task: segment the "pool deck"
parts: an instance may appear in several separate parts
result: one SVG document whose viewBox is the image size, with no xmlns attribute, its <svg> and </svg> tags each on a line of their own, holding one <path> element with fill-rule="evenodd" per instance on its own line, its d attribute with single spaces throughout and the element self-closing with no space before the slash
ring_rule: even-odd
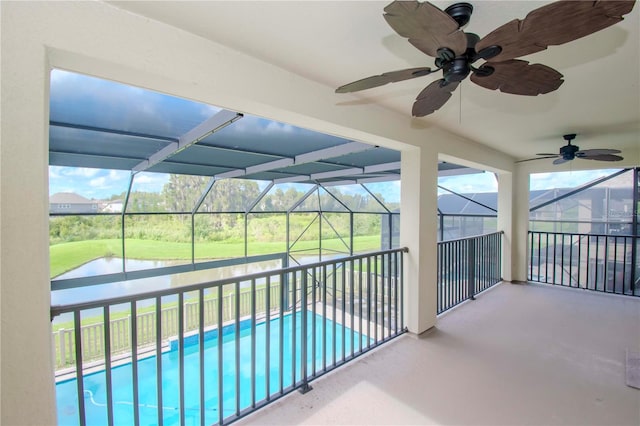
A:
<svg viewBox="0 0 640 426">
<path fill-rule="evenodd" d="M 466 303 L 441 316 L 436 327 L 419 336 L 406 334 L 313 382 L 313 390 L 305 395 L 295 392 L 236 423 L 246 425 L 381 425 L 409 424 L 492 425 L 640 425 L 640 390 L 625 385 L 625 351 L 640 351 L 640 299 L 539 285 L 520 285 L 504 283 L 480 295 L 476 301 Z"/>
</svg>

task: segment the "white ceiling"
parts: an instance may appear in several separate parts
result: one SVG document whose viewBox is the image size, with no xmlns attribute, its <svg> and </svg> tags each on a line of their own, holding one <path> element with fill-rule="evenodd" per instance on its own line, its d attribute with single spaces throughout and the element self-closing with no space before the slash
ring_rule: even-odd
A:
<svg viewBox="0 0 640 426">
<path fill-rule="evenodd" d="M 563 143 L 562 134 L 577 133 L 576 144 L 583 149 L 612 148 L 636 150 L 640 143 L 640 6 L 636 5 L 623 22 L 576 41 L 525 57 L 529 62 L 546 64 L 564 75 L 565 83 L 555 92 L 535 97 L 510 95 L 481 88 L 467 79 L 443 108 L 428 117 L 413 120 L 413 126 L 436 124 L 454 133 L 504 152 L 518 159 L 528 158 L 539 152 L 556 152 Z M 250 55 L 327 86 L 327 91 L 354 80 L 389 71 L 418 66 L 434 66 L 434 60 L 417 50 L 390 28 L 381 15 L 388 1 L 297 1 L 133 2 L 111 2 L 121 8 L 183 29 Z M 336 108 L 357 108 L 364 104 L 375 103 L 409 116 L 413 100 L 423 87 L 439 77 L 438 74 L 372 89 L 354 94 L 336 95 Z M 549 2 L 473 0 L 474 13 L 465 30 L 483 36 L 495 28 L 513 19 L 525 17 L 528 12 Z M 454 1 L 434 1 L 443 10 Z"/>
</svg>

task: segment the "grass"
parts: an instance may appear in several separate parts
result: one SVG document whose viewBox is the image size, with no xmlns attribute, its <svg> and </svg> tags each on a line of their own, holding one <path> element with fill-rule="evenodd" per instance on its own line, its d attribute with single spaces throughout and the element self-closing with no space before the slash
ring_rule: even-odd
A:
<svg viewBox="0 0 640 426">
<path fill-rule="evenodd" d="M 50 274 L 52 278 L 78 267 L 87 262 L 104 257 L 121 257 L 121 239 L 102 239 L 63 243 L 50 246 Z M 191 243 L 170 242 L 150 240 L 126 239 L 126 258 L 145 260 L 180 260 L 191 259 Z M 200 260 L 239 257 L 244 256 L 244 242 L 208 242 L 195 244 L 195 257 Z M 284 252 L 286 248 L 283 242 L 250 242 L 248 246 L 250 255 Z M 380 235 L 354 237 L 354 245 L 359 251 L 380 249 Z M 322 239 L 323 249 L 345 251 L 345 247 L 341 239 Z M 319 241 L 300 241 L 295 244 L 293 250 L 317 249 Z"/>
</svg>

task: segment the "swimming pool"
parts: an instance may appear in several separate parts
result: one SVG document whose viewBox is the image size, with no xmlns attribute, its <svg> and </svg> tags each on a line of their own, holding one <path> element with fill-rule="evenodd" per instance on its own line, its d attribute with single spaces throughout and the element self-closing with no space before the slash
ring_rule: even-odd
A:
<svg viewBox="0 0 640 426">
<path fill-rule="evenodd" d="M 239 345 L 236 344 L 236 324 L 222 327 L 222 389 L 223 417 L 233 415 L 239 407 L 241 411 L 252 405 L 252 381 L 255 366 L 255 401 L 258 402 L 267 398 L 267 380 L 269 395 L 279 394 L 281 387 L 288 387 L 301 378 L 302 347 L 301 343 L 302 329 L 301 312 L 297 312 L 294 322 L 291 315 L 273 318 L 269 323 L 257 323 L 252 337 L 251 321 L 240 322 Z M 205 332 L 204 353 L 204 407 L 200 407 L 200 351 L 198 334 L 185 338 L 184 359 L 185 425 L 199 425 L 201 409 L 205 409 L 205 423 L 210 424 L 220 421 L 218 369 L 219 340 L 217 330 Z M 321 370 L 348 356 L 373 342 L 368 337 L 323 317 L 307 312 L 307 352 L 306 367 L 308 372 Z M 162 367 L 161 377 L 163 421 L 165 425 L 180 424 L 179 393 L 179 354 L 177 342 L 171 342 L 170 350 L 161 355 Z M 138 361 L 138 405 L 141 425 L 158 424 L 158 407 L 156 357 L 152 356 Z M 113 424 L 134 424 L 132 364 L 128 363 L 112 368 L 113 410 Z M 105 371 L 84 375 L 84 399 L 87 425 L 107 425 L 107 403 Z M 58 421 L 60 425 L 79 425 L 76 379 L 56 383 Z M 312 353 L 313 328 L 315 322 L 315 353 Z M 255 339 L 255 365 L 253 361 L 252 346 Z M 236 351 L 239 347 L 239 362 L 236 366 Z M 269 332 L 269 344 L 267 347 L 267 328 Z"/>
</svg>

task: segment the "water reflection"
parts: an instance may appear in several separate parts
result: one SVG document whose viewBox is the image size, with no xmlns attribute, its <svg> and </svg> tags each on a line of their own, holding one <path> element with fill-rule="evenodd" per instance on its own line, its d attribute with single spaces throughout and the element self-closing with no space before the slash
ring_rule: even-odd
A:
<svg viewBox="0 0 640 426">
<path fill-rule="evenodd" d="M 56 279 L 64 279 L 77 278 L 100 275 L 118 273 L 122 272 L 123 268 L 123 259 L 114 257 L 104 257 L 89 262 L 82 265 L 55 278 Z M 185 264 L 184 261 L 156 260 L 146 260 L 126 259 L 124 263 L 126 271 L 133 271 Z"/>
<path fill-rule="evenodd" d="M 132 280 L 53 291 L 51 293 L 51 305 L 58 305 L 71 304 L 160 290 L 227 278 L 253 274 L 281 268 L 283 263 L 279 260 L 271 260 L 204 270 Z M 122 271 L 122 259 L 110 258 L 101 258 L 85 264 L 78 268 L 61 275 L 56 279 L 64 279 L 118 273 Z M 177 262 L 158 260 L 142 260 L 126 259 L 126 270 L 148 269 L 172 266 L 181 263 Z M 69 321 L 73 319 L 70 314 L 57 317 L 53 323 Z M 153 306 L 153 300 L 139 302 L 137 307 Z M 122 305 L 112 308 L 112 311 L 127 310 L 129 306 Z M 168 302 L 176 300 L 176 296 L 163 297 L 163 302 Z M 98 315 L 101 310 L 86 311 L 85 315 Z M 249 282 L 241 283 L 241 287 L 250 286 Z"/>
<path fill-rule="evenodd" d="M 188 285 L 264 272 L 282 268 L 282 261 L 278 259 L 181 273 L 81 287 L 51 291 L 51 306 L 81 303 L 115 297 L 125 296 L 172 288 L 177 288 Z M 122 272 L 123 262 L 122 258 L 99 258 L 55 278 L 60 279 L 76 278 L 117 273 Z M 179 265 L 184 261 L 126 259 L 125 268 L 130 271 L 158 268 Z M 312 263 L 320 260 L 315 256 L 297 256 L 292 265 Z M 55 318 L 53 322 L 55 324 L 74 320 L 71 314 L 64 314 Z M 101 309 L 83 310 L 83 317 L 97 316 L 102 314 Z M 131 307 L 127 304 L 112 307 L 110 312 L 127 311 Z M 154 299 L 137 302 L 137 308 L 155 305 Z M 166 303 L 177 300 L 177 295 L 163 297 L 161 302 Z M 241 289 L 250 286 L 250 281 L 240 283 Z M 340 257 L 340 255 L 323 256 L 323 260 Z M 264 279 L 255 281 L 257 285 L 264 284 Z"/>
</svg>

